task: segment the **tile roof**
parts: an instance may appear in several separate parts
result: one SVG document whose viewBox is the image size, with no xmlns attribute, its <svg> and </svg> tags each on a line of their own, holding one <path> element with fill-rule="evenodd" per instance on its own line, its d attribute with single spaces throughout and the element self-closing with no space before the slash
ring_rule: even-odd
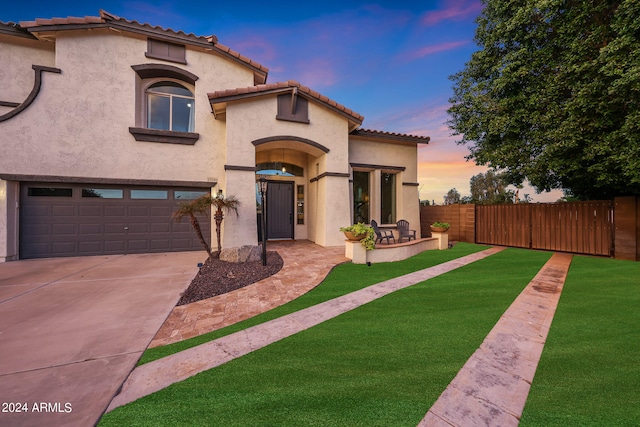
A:
<svg viewBox="0 0 640 427">
<path fill-rule="evenodd" d="M 35 37 L 19 26 L 19 24 L 12 22 L 6 22 L 0 21 L 0 34 L 5 34 L 35 39 Z"/>
<path fill-rule="evenodd" d="M 207 36 L 198 36 L 194 34 L 162 27 L 125 19 L 100 9 L 100 16 L 70 17 L 64 18 L 36 19 L 32 21 L 21 21 L 17 27 L 24 30 L 34 33 L 41 31 L 110 27 L 144 34 L 199 46 L 214 50 L 218 53 L 245 64 L 257 71 L 261 75 L 257 82 L 265 82 L 268 74 L 268 68 L 246 57 L 224 45 L 218 43 L 218 39 L 215 35 Z"/>
<path fill-rule="evenodd" d="M 423 143 L 428 144 L 430 140 L 430 136 L 423 136 L 408 134 L 391 132 L 359 128 L 351 132 L 351 136 L 369 137 L 389 139 L 399 140 L 404 141 L 410 142 Z"/>
<path fill-rule="evenodd" d="M 361 124 L 364 119 L 363 116 L 323 95 L 296 81 L 290 80 L 289 81 L 265 84 L 241 88 L 230 89 L 213 92 L 208 94 L 209 99 L 212 104 L 217 103 L 222 103 L 244 98 L 282 92 L 287 92 L 295 89 L 300 93 L 305 95 L 309 98 L 319 101 L 337 111 L 351 117 L 355 121 Z"/>
</svg>

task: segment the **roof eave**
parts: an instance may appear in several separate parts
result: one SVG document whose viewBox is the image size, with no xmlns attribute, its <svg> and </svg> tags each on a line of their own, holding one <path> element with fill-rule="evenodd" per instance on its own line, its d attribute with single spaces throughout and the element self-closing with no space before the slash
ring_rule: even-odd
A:
<svg viewBox="0 0 640 427">
<path fill-rule="evenodd" d="M 350 132 L 350 138 L 373 140 L 380 140 L 388 143 L 392 143 L 406 145 L 429 144 L 431 137 L 406 134 L 391 133 L 380 131 L 373 131 L 366 129 L 356 129 Z"/>
<path fill-rule="evenodd" d="M 281 87 L 265 90 L 260 90 L 257 88 L 241 93 L 225 96 L 215 97 L 214 93 L 208 93 L 209 100 L 215 117 L 220 118 L 226 116 L 226 108 L 229 102 L 233 102 L 266 96 L 271 96 L 294 91 L 298 86 L 289 86 L 287 87 Z M 301 96 L 310 101 L 317 103 L 346 118 L 349 122 L 349 133 L 355 130 L 361 125 L 363 120 L 362 116 L 356 116 L 333 106 L 331 103 L 325 102 L 310 95 L 302 91 L 297 91 L 297 95 Z"/>
</svg>

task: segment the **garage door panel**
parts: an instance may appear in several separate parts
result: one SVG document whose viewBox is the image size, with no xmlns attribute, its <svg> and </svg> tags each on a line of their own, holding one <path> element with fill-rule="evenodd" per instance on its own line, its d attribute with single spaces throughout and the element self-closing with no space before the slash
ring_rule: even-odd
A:
<svg viewBox="0 0 640 427">
<path fill-rule="evenodd" d="M 104 215 L 104 206 L 81 206 L 83 205 L 79 206 L 79 216 L 83 217 L 84 218 L 89 218 L 93 217 L 98 218 L 102 218 Z"/>
<path fill-rule="evenodd" d="M 90 235 L 102 235 L 103 233 L 103 228 L 102 224 L 96 223 L 92 223 L 90 224 L 79 224 L 78 227 L 78 231 L 81 236 Z"/>
<path fill-rule="evenodd" d="M 184 249 L 192 247 L 192 239 L 188 238 L 178 239 L 173 238 L 173 245 L 174 249 Z M 200 247 L 200 248 L 205 249 L 201 247 L 201 243 L 199 243 Z"/>
<path fill-rule="evenodd" d="M 174 210 L 172 207 L 168 206 L 152 206 L 149 211 L 150 216 L 160 218 L 170 218 L 172 213 Z"/>
<path fill-rule="evenodd" d="M 51 206 L 33 205 L 29 205 L 25 206 L 23 203 L 22 209 L 25 211 L 24 215 L 28 218 L 45 217 L 49 217 L 51 214 Z"/>
<path fill-rule="evenodd" d="M 141 240 L 129 239 L 127 243 L 127 248 L 129 252 L 130 253 L 145 252 L 149 251 L 150 247 L 149 242 L 148 240 Z"/>
<path fill-rule="evenodd" d="M 56 223 L 58 224 L 53 224 L 52 229 L 52 236 L 76 235 L 76 224 L 74 223 L 64 224 Z"/>
<path fill-rule="evenodd" d="M 125 233 L 125 224 L 123 223 L 108 223 L 104 224 L 104 233 L 107 235 L 124 235 Z"/>
<path fill-rule="evenodd" d="M 145 223 L 132 223 L 130 222 L 128 226 L 128 233 L 131 237 L 132 234 L 141 234 L 139 233 L 148 234 L 149 232 L 149 224 Z"/>
<path fill-rule="evenodd" d="M 76 242 L 70 242 L 56 241 L 51 244 L 53 256 L 71 256 L 77 253 L 77 247 Z"/>
<path fill-rule="evenodd" d="M 79 252 L 83 254 L 90 255 L 97 255 L 102 254 L 104 250 L 103 246 L 103 242 L 98 240 L 99 241 L 85 241 L 79 242 Z"/>
<path fill-rule="evenodd" d="M 126 245 L 125 241 L 123 240 L 115 240 L 111 241 L 104 241 L 104 249 L 105 253 L 125 253 Z"/>
<path fill-rule="evenodd" d="M 71 205 L 54 205 L 52 208 L 52 216 L 55 217 L 71 217 L 73 218 L 77 216 L 76 207 L 77 206 Z"/>
<path fill-rule="evenodd" d="M 202 250 L 201 245 L 190 225 L 189 218 L 183 219 L 182 223 L 175 223 L 171 217 L 179 202 L 171 199 L 175 193 L 173 189 L 149 187 L 140 194 L 145 197 L 156 194 L 166 198 L 129 198 L 133 187 L 106 185 L 98 191 L 105 194 L 112 190 L 118 192 L 119 198 L 85 196 L 82 190 L 88 186 L 80 184 L 70 185 L 50 183 L 33 184 L 23 184 L 21 189 L 20 244 L 22 258 L 37 258 L 57 256 L 116 254 L 194 250 Z M 198 216 L 205 239 L 210 240 L 211 219 L 204 216 Z M 47 191 L 28 191 L 32 187 L 39 187 Z M 65 190 L 64 197 L 57 195 L 63 186 Z M 203 190 L 191 189 L 195 192 L 201 193 Z"/>
<path fill-rule="evenodd" d="M 127 213 L 129 217 L 129 218 L 136 217 L 148 217 L 149 215 L 149 208 L 146 206 L 129 206 L 128 209 Z"/>
<path fill-rule="evenodd" d="M 26 236 L 46 236 L 50 235 L 50 224 L 46 223 L 44 224 L 32 224 L 26 227 L 23 227 L 22 234 Z"/>
<path fill-rule="evenodd" d="M 104 206 L 104 216 L 107 217 L 126 217 L 126 207 L 123 205 L 112 205 L 108 206 Z"/>
<path fill-rule="evenodd" d="M 157 239 L 153 240 L 153 238 L 150 242 L 150 246 L 152 250 L 165 251 L 169 251 L 172 249 L 171 240 L 169 239 Z"/>
<path fill-rule="evenodd" d="M 154 223 L 150 224 L 150 229 L 151 233 L 170 233 L 172 228 L 170 223 Z"/>
</svg>

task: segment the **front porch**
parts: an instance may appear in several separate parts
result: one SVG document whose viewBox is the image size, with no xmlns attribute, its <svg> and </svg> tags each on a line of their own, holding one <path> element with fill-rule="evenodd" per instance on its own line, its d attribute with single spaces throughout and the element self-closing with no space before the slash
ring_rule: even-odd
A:
<svg viewBox="0 0 640 427">
<path fill-rule="evenodd" d="M 361 264 L 400 261 L 411 257 L 427 250 L 440 250 L 448 248 L 448 234 L 432 232 L 433 237 L 416 239 L 407 242 L 392 244 L 377 243 L 375 250 L 366 251 L 359 241 L 345 241 L 345 257 L 351 259 L 354 264 Z"/>
</svg>

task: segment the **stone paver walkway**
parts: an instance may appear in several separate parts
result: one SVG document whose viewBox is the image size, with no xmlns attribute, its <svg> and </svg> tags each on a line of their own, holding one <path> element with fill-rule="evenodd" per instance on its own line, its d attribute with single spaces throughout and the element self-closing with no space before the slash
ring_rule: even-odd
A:
<svg viewBox="0 0 640 427">
<path fill-rule="evenodd" d="M 300 241 L 283 241 L 269 242 L 267 249 L 277 251 L 283 259 L 285 265 L 277 274 L 244 288 L 211 298 L 182 306 L 175 307 L 150 344 L 149 348 L 170 344 L 210 332 L 241 321 L 284 304 L 308 292 L 321 282 L 335 265 L 349 261 L 344 255 L 344 246 L 334 247 L 322 247 L 306 240 Z"/>
<path fill-rule="evenodd" d="M 555 312 L 572 258 L 570 254 L 554 254 L 504 314 L 488 335 L 480 347 L 471 357 L 421 421 L 418 426 L 518 426 L 529 391 Z"/>
<path fill-rule="evenodd" d="M 172 384 L 186 379 L 199 373 L 225 363 L 316 325 L 393 292 L 440 275 L 499 252 L 505 248 L 492 248 L 432 267 L 382 282 L 331 300 L 218 339 L 138 367 L 134 370 L 124 384 L 121 391 L 110 404 L 108 411 L 165 388 Z"/>
</svg>

